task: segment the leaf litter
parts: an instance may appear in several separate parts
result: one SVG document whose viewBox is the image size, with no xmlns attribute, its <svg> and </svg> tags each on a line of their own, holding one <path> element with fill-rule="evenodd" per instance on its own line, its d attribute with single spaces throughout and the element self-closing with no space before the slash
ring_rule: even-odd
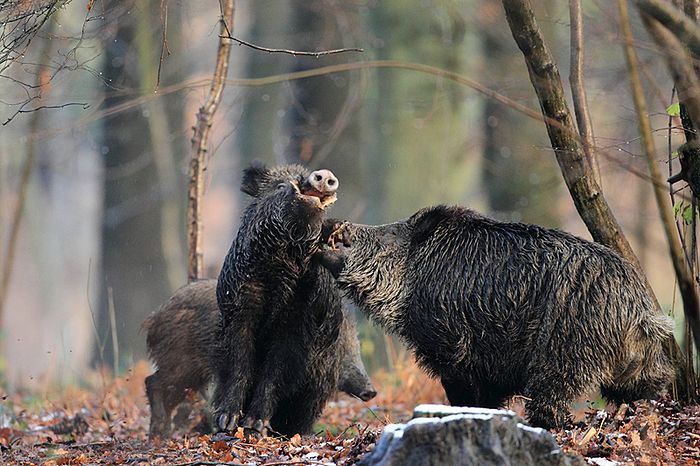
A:
<svg viewBox="0 0 700 466">
<path fill-rule="evenodd" d="M 188 417 L 190 428 L 175 432 L 170 439 L 150 442 L 148 436 L 149 410 L 143 388 L 143 380 L 150 370 L 148 364 L 144 362 L 136 365 L 127 377 L 109 378 L 106 374 L 95 377 L 88 388 L 69 388 L 46 394 L 41 399 L 26 393 L 3 394 L 0 410 L 0 463 L 10 465 L 44 465 L 49 466 L 102 464 L 194 466 L 199 465 L 352 465 L 373 448 L 385 424 L 408 421 L 417 403 L 445 403 L 445 398 L 438 382 L 429 379 L 411 362 L 396 365 L 394 373 L 378 373 L 373 379 L 379 393 L 373 401 L 365 402 L 340 394 L 329 403 L 317 424 L 314 435 L 257 438 L 242 432 L 199 435 L 191 428 L 199 423 L 197 404 Z M 589 464 L 700 464 L 700 406 L 671 400 L 643 401 L 621 406 L 609 405 L 603 408 L 586 407 L 575 412 L 577 420 L 572 428 L 552 432 L 564 451 L 590 459 Z M 515 397 L 508 406 L 523 415 L 522 399 Z"/>
</svg>

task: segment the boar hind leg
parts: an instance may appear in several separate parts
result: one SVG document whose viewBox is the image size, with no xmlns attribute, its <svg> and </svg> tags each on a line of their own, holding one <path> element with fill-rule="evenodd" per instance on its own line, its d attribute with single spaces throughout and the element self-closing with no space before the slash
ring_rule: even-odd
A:
<svg viewBox="0 0 700 466">
<path fill-rule="evenodd" d="M 302 382 L 301 378 L 304 373 L 305 357 L 304 345 L 300 336 L 293 333 L 295 329 L 290 329 L 290 334 L 280 337 L 274 341 L 266 357 L 249 405 L 246 415 L 242 423 L 244 427 L 253 429 L 264 435 L 269 427 L 271 417 L 278 408 L 278 404 L 284 393 L 294 393 Z"/>
<path fill-rule="evenodd" d="M 545 428 L 565 427 L 570 421 L 568 409 L 569 404 L 586 391 L 590 385 L 584 377 L 570 376 L 553 370 L 541 369 L 533 377 L 525 388 L 525 394 L 531 399 L 526 402 L 526 409 L 530 424 Z"/>
<path fill-rule="evenodd" d="M 502 406 L 505 400 L 506 396 L 489 384 L 481 384 L 467 378 L 459 379 L 442 377 L 441 381 L 446 394 L 449 401 L 452 406 L 472 406 L 488 408 L 498 408 Z"/>
<path fill-rule="evenodd" d="M 160 371 L 155 371 L 157 372 L 145 378 L 146 392 L 151 410 L 151 416 L 149 432 L 150 437 L 165 437 L 169 435 L 171 431 L 172 411 L 186 398 L 186 387 L 176 384 L 174 384 L 165 377 Z"/>
<path fill-rule="evenodd" d="M 171 425 L 170 411 L 166 410 L 165 403 L 165 392 L 161 375 L 158 371 L 145 378 L 146 391 L 151 411 L 149 434 L 150 438 L 169 436 Z"/>
</svg>

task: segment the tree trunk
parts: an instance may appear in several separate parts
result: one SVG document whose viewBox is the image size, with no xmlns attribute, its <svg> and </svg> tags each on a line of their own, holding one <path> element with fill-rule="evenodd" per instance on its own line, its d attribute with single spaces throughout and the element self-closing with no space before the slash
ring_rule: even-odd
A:
<svg viewBox="0 0 700 466">
<path fill-rule="evenodd" d="M 145 356 L 145 342 L 138 332 L 144 317 L 156 309 L 171 291 L 167 278 L 167 269 L 162 252 L 162 224 L 160 208 L 160 187 L 153 181 L 158 179 L 150 142 L 149 120 L 141 107 L 114 114 L 104 120 L 101 145 L 104 159 L 104 188 L 101 261 L 102 273 L 99 313 L 97 319 L 98 337 L 95 361 L 101 364 L 110 363 L 120 355 L 113 354 L 116 346 L 113 336 L 119 339 L 119 346 L 138 356 Z M 138 16 L 125 13 L 134 7 L 133 2 L 122 2 L 104 15 L 114 19 L 114 35 L 105 34 L 103 41 L 106 108 L 115 106 L 130 98 L 127 91 L 140 90 L 143 84 L 135 47 Z M 114 310 L 117 329 L 110 324 L 110 308 Z M 109 300 L 110 290 L 114 301 Z"/>
<path fill-rule="evenodd" d="M 206 166 L 208 162 L 209 139 L 214 117 L 222 98 L 226 78 L 228 73 L 231 44 L 231 40 L 224 37 L 233 33 L 235 5 L 234 0 L 226 0 L 222 4 L 216 65 L 208 95 L 203 105 L 199 109 L 192 139 L 192 156 L 190 166 L 190 181 L 188 195 L 188 279 L 189 283 L 203 277 L 202 204 L 204 191 Z"/>
<path fill-rule="evenodd" d="M 633 39 L 625 0 L 618 0 L 625 46 L 626 57 L 630 71 L 630 76 L 632 92 L 639 121 L 639 128 L 648 165 L 654 187 L 654 191 L 661 216 L 662 223 L 667 239 L 670 254 L 683 300 L 686 318 L 693 331 L 696 346 L 700 349 L 700 300 L 696 291 L 695 284 L 679 239 L 676 233 L 675 224 L 662 179 L 660 171 L 656 163 L 656 150 L 652 136 L 652 130 L 640 77 L 638 61 L 633 46 Z M 658 23 L 646 25 L 651 32 L 661 27 Z M 665 33 L 661 30 L 657 30 L 652 34 L 657 38 Z M 695 71 L 690 70 L 693 76 Z"/>
</svg>

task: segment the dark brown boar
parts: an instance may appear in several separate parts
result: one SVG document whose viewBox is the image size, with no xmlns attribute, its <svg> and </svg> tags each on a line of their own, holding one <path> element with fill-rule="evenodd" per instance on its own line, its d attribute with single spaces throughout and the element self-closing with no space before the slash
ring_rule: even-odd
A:
<svg viewBox="0 0 700 466">
<path fill-rule="evenodd" d="M 338 277 L 338 283 L 365 314 L 389 331 L 400 336 L 412 348 L 421 366 L 434 376 L 440 377 L 450 403 L 461 406 L 497 407 L 514 394 L 525 394 L 530 422 L 545 427 L 562 426 L 567 419 L 567 404 L 590 390 L 600 389 L 605 398 L 619 402 L 661 395 L 675 372 L 661 347 L 671 334 L 674 322 L 659 313 L 636 268 L 610 249 L 557 230 L 527 224 L 499 222 L 462 207 L 438 206 L 421 210 L 409 218 L 383 226 L 344 225 L 331 236 L 340 238 L 346 244 L 319 254 L 320 260 Z"/>
<path fill-rule="evenodd" d="M 325 381 L 340 368 L 314 363 L 317 359 L 335 346 L 342 320 L 340 293 L 328 271 L 311 260 L 318 249 L 324 210 L 335 201 L 338 181 L 329 170 L 310 171 L 299 165 L 268 167 L 256 163 L 243 171 L 242 190 L 252 198 L 243 213 L 238 232 L 224 261 L 217 283 L 217 301 L 221 316 L 216 350 L 212 352 L 215 381 L 213 404 L 218 427 L 227 431 L 240 425 L 265 434 L 272 418 L 282 404 L 292 407 L 281 411 L 288 413 L 295 409 L 301 424 L 286 422 L 278 432 L 291 435 L 302 427 L 310 430 L 313 417 L 318 416 L 324 403 L 332 393 Z"/>
<path fill-rule="evenodd" d="M 170 434 L 172 413 L 187 397 L 188 391 L 203 394 L 213 377 L 210 351 L 216 347 L 217 331 L 220 317 L 216 299 L 216 280 L 202 280 L 181 287 L 158 311 L 147 318 L 143 325 L 147 340 L 149 355 L 157 370 L 145 379 L 146 391 L 151 409 L 151 416 L 149 433 L 151 437 L 162 437 Z M 323 355 L 329 359 L 316 361 L 325 366 L 340 366 L 339 376 L 334 378 L 334 371 L 323 382 L 332 388 L 321 388 L 322 392 L 338 389 L 366 401 L 377 395 L 360 357 L 359 341 L 353 317 L 344 313 L 340 334 L 331 354 Z M 278 412 L 271 423 L 274 430 L 290 428 L 293 423 L 306 424 L 307 415 L 295 420 L 297 410 L 290 406 L 289 412 Z"/>
</svg>

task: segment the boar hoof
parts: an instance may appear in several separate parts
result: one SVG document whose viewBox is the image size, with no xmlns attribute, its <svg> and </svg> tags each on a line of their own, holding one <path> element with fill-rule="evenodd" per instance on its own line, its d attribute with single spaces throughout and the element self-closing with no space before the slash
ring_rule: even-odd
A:
<svg viewBox="0 0 700 466">
<path fill-rule="evenodd" d="M 329 236 L 327 243 L 331 248 L 333 250 L 337 250 L 337 243 L 342 243 L 344 246 L 349 247 L 352 245 L 349 232 L 347 227 L 349 224 L 349 222 L 339 222 L 334 225 L 334 229 Z"/>
<path fill-rule="evenodd" d="M 239 417 L 238 415 L 230 415 L 227 413 L 219 413 L 217 420 L 217 425 L 221 431 L 232 431 L 236 429 L 238 423 Z"/>
<path fill-rule="evenodd" d="M 253 419 L 247 418 L 242 422 L 242 426 L 243 426 L 247 435 L 258 435 L 263 437 L 267 436 L 271 429 L 268 422 L 264 421 L 261 419 Z"/>
</svg>

